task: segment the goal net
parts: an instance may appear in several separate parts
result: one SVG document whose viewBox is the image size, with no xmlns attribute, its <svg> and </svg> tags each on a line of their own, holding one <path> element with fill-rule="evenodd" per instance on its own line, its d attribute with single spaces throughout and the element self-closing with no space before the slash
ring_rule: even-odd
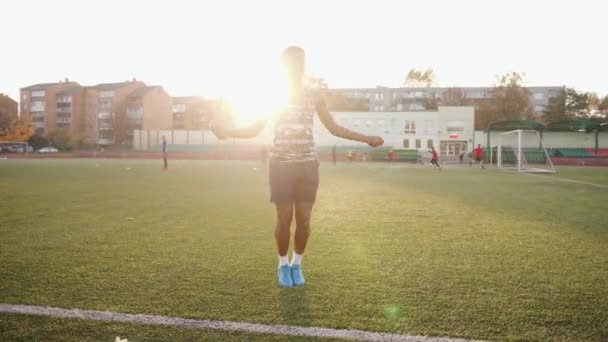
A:
<svg viewBox="0 0 608 342">
<path fill-rule="evenodd" d="M 515 130 L 499 134 L 496 159 L 496 164 L 497 168 L 502 169 L 513 170 L 519 172 L 544 173 L 556 173 L 555 168 L 547 151 L 542 144 L 541 136 L 538 131 L 532 130 Z"/>
<path fill-rule="evenodd" d="M 8 156 L 12 154 L 15 155 L 19 154 L 27 156 L 33 151 L 32 147 L 26 142 L 10 141 L 0 141 L 0 153 Z"/>
</svg>

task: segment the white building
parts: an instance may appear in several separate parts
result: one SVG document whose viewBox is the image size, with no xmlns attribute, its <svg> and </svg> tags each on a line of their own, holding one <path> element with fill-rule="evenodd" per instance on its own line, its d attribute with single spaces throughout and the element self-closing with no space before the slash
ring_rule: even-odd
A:
<svg viewBox="0 0 608 342">
<path fill-rule="evenodd" d="M 427 150 L 433 146 L 438 149 L 441 155 L 459 155 L 462 151 L 471 152 L 474 136 L 474 107 L 439 107 L 437 111 L 387 112 L 333 112 L 332 115 L 339 124 L 352 130 L 368 135 L 375 135 L 383 137 L 386 145 L 395 149 L 412 149 Z M 357 144 L 350 141 L 333 137 L 316 117 L 314 132 L 317 146 L 327 146 L 331 145 L 346 146 Z"/>
<path fill-rule="evenodd" d="M 375 135 L 383 137 L 386 146 L 396 149 L 411 149 L 428 150 L 431 146 L 435 146 L 441 155 L 458 155 L 463 151 L 469 152 L 473 149 L 474 127 L 474 107 L 439 107 L 437 111 L 387 112 L 332 112 L 333 116 L 338 123 L 352 130 L 368 135 Z M 186 145 L 245 144 L 272 145 L 274 124 L 270 122 L 258 137 L 251 139 L 232 139 L 220 141 L 210 131 L 143 131 L 135 130 L 133 138 L 133 145 L 136 150 L 146 150 L 159 144 L 162 136 L 166 136 L 169 144 Z M 354 146 L 362 144 L 332 136 L 315 115 L 314 128 L 314 137 L 317 146 Z"/>
</svg>

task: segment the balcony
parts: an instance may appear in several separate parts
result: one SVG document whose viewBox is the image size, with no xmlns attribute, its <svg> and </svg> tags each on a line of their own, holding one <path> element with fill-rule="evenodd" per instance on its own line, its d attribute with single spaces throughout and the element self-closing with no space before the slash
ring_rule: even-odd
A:
<svg viewBox="0 0 608 342">
<path fill-rule="evenodd" d="M 112 144 L 112 139 L 102 138 L 101 138 L 97 140 L 99 145 L 107 145 Z"/>
<path fill-rule="evenodd" d="M 72 110 L 71 107 L 58 107 L 57 109 L 57 113 L 69 113 L 67 114 L 71 113 Z"/>
<path fill-rule="evenodd" d="M 70 117 L 57 117 L 56 122 L 58 124 L 71 124 L 71 120 L 72 121 Z"/>
<path fill-rule="evenodd" d="M 43 128 L 45 127 L 45 123 L 43 122 L 33 122 L 33 127 L 36 128 Z"/>
<path fill-rule="evenodd" d="M 108 112 L 104 112 L 100 111 L 98 114 L 98 118 L 101 119 L 112 119 L 112 113 Z"/>
</svg>

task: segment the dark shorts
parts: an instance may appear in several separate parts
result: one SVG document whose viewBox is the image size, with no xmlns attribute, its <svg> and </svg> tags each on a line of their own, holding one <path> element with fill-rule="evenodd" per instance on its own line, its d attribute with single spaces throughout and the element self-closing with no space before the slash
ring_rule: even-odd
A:
<svg viewBox="0 0 608 342">
<path fill-rule="evenodd" d="M 275 160 L 271 160 L 270 165 L 269 179 L 271 198 L 271 202 L 275 203 L 314 202 L 316 199 L 316 195 L 319 183 L 319 161 L 293 162 L 280 162 Z"/>
<path fill-rule="evenodd" d="M 478 162 L 480 162 L 481 161 L 481 157 L 477 157 L 474 159 Z"/>
</svg>

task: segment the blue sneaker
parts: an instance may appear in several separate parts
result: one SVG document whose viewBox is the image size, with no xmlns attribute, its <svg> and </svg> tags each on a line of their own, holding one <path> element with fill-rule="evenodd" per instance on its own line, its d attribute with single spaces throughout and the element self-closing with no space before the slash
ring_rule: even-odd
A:
<svg viewBox="0 0 608 342">
<path fill-rule="evenodd" d="M 292 278 L 291 269 L 289 265 L 283 265 L 278 268 L 278 278 L 279 286 L 285 288 L 289 288 L 293 286 L 293 282 Z"/>
<path fill-rule="evenodd" d="M 301 265 L 291 265 L 291 276 L 293 281 L 293 285 L 299 287 L 303 286 L 305 283 L 305 279 L 302 272 Z"/>
</svg>

